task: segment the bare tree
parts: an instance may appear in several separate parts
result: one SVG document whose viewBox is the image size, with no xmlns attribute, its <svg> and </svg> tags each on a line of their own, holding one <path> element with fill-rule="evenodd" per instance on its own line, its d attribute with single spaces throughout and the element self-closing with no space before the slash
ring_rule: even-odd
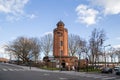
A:
<svg viewBox="0 0 120 80">
<path fill-rule="evenodd" d="M 97 58 L 98 60 L 99 53 L 103 52 L 101 51 L 102 49 L 103 42 L 105 41 L 106 37 L 104 30 L 97 29 L 95 28 L 92 32 L 89 42 L 90 46 L 91 56 L 91 61 L 94 63 L 96 63 Z"/>
<path fill-rule="evenodd" d="M 70 56 L 74 56 L 77 51 L 77 50 L 79 46 L 80 41 L 80 37 L 78 35 L 70 34 L 68 40 L 69 53 Z"/>
<path fill-rule="evenodd" d="M 33 49 L 32 47 L 32 49 L 33 51 L 31 55 L 33 55 L 30 57 L 33 57 L 35 62 L 37 62 L 37 60 L 40 54 L 39 54 L 41 51 L 40 41 L 36 38 L 32 38 L 30 39 L 31 41 Z"/>
<path fill-rule="evenodd" d="M 89 61 L 90 59 L 90 51 L 89 53 L 90 49 L 90 48 L 86 41 L 84 41 L 86 40 L 82 41 L 82 43 L 81 47 L 83 51 L 86 55 L 86 57 Z"/>
<path fill-rule="evenodd" d="M 53 38 L 52 34 L 48 34 L 42 37 L 41 38 L 40 40 L 41 48 L 45 56 L 49 56 L 50 51 L 52 51 L 53 45 Z"/>
<path fill-rule="evenodd" d="M 35 56 L 38 56 L 41 48 L 40 47 L 39 40 L 35 38 L 29 38 L 23 37 L 19 37 L 16 39 L 8 45 L 5 45 L 8 47 L 4 48 L 9 52 L 11 53 L 12 51 L 13 55 L 15 55 L 18 59 L 18 60 L 20 59 L 24 62 L 22 63 L 27 63 L 31 60 L 29 59 L 33 59 L 34 56 L 37 60 L 38 57 Z"/>
</svg>

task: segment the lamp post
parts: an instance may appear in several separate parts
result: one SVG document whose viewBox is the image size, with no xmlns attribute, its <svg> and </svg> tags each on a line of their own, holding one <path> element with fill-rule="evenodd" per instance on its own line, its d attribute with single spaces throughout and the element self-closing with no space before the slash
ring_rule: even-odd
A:
<svg viewBox="0 0 120 80">
<path fill-rule="evenodd" d="M 111 44 L 104 46 L 104 57 L 105 61 L 104 59 L 105 63 L 105 68 L 106 66 L 106 53 L 105 48 L 112 45 L 109 45 Z"/>
<path fill-rule="evenodd" d="M 80 69 L 80 64 L 81 56 L 81 52 L 77 53 L 79 54 L 79 58 L 78 65 L 78 73 Z"/>
<path fill-rule="evenodd" d="M 31 60 L 32 62 L 31 57 L 31 53 L 29 56 L 29 68 L 31 71 L 31 65 L 32 67 Z"/>
</svg>

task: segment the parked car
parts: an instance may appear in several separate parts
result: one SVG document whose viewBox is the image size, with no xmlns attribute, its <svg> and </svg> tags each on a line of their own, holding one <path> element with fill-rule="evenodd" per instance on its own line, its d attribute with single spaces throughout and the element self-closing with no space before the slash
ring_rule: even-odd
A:
<svg viewBox="0 0 120 80">
<path fill-rule="evenodd" d="M 118 75 L 120 75 L 120 68 L 117 69 L 115 74 Z"/>
<path fill-rule="evenodd" d="M 113 71 L 113 69 L 108 67 L 103 68 L 101 69 L 101 73 L 112 73 Z"/>
<path fill-rule="evenodd" d="M 120 68 L 120 66 L 115 66 L 114 69 L 115 72 L 119 70 L 118 69 Z"/>
</svg>

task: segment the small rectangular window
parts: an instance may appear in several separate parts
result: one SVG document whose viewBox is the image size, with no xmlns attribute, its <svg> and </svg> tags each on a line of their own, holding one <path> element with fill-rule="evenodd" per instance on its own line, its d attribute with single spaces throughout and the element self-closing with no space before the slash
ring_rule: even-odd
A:
<svg viewBox="0 0 120 80">
<path fill-rule="evenodd" d="M 60 45 L 63 46 L 63 41 L 62 42 L 61 40 Z"/>
<path fill-rule="evenodd" d="M 60 32 L 57 32 L 57 34 L 60 34 Z"/>
<path fill-rule="evenodd" d="M 61 32 L 57 32 L 58 36 L 62 36 L 63 34 Z"/>
<path fill-rule="evenodd" d="M 61 50 L 61 56 L 63 54 L 63 50 Z"/>
</svg>

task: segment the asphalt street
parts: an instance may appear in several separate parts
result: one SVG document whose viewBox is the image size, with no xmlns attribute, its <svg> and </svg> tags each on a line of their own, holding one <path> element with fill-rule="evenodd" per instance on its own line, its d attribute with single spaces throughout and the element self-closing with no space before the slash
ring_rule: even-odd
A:
<svg viewBox="0 0 120 80">
<path fill-rule="evenodd" d="M 117 76 L 113 74 L 109 74 L 91 73 L 78 72 L 70 71 L 50 71 L 34 68 L 32 67 L 30 71 L 29 67 L 20 66 L 9 64 L 0 63 L 0 80 L 120 80 L 120 76 Z"/>
</svg>

